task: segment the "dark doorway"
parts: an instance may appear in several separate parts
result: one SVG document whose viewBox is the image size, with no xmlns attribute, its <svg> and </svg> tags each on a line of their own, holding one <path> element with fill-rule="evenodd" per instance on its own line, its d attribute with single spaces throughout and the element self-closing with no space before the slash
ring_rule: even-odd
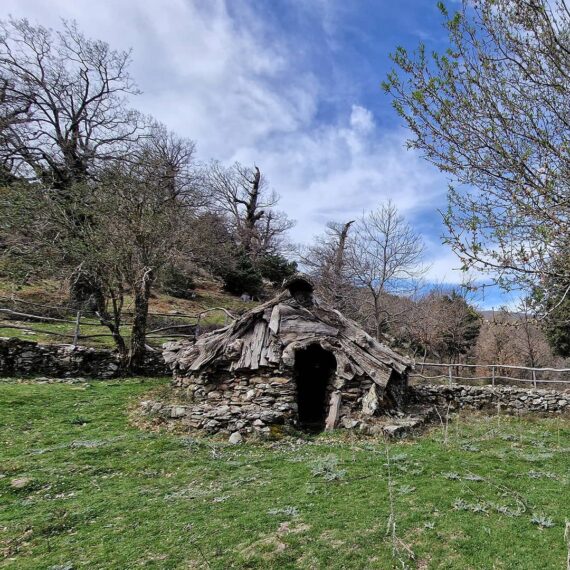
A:
<svg viewBox="0 0 570 570">
<path fill-rule="evenodd" d="M 325 426 L 327 406 L 326 400 L 328 383 L 336 369 L 336 360 L 332 353 L 323 349 L 320 345 L 315 344 L 297 351 L 295 357 L 295 374 L 297 389 L 298 417 L 300 426 L 304 429 L 312 431 L 321 431 Z"/>
</svg>

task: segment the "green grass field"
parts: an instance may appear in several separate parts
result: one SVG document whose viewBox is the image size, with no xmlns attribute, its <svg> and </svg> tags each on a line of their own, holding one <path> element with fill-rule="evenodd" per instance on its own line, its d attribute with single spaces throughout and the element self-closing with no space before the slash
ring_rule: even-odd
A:
<svg viewBox="0 0 570 570">
<path fill-rule="evenodd" d="M 447 443 L 439 426 L 419 438 L 392 442 L 342 432 L 232 446 L 218 439 L 198 439 L 162 431 L 141 431 L 128 423 L 128 410 L 160 381 L 136 380 L 59 385 L 0 382 L 0 568 L 28 569 L 233 568 L 316 568 L 339 569 L 391 568 L 452 569 L 563 569 L 566 563 L 565 519 L 570 517 L 570 420 L 466 416 L 451 423 Z"/>
</svg>

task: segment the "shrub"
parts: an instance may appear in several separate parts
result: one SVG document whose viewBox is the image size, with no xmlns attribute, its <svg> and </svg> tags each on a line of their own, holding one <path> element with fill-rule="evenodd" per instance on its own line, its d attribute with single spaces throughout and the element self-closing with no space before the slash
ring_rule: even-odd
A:
<svg viewBox="0 0 570 570">
<path fill-rule="evenodd" d="M 243 252 L 238 254 L 235 265 L 226 271 L 223 276 L 224 288 L 228 292 L 239 295 L 245 293 L 252 295 L 256 295 L 261 291 L 262 285 L 262 277 L 258 270 L 253 265 L 248 256 Z"/>
<path fill-rule="evenodd" d="M 267 254 L 260 258 L 257 263 L 257 268 L 261 276 L 269 281 L 274 285 L 281 285 L 283 281 L 294 274 L 297 270 L 297 263 L 294 261 L 291 262 L 281 255 L 275 254 Z"/>
</svg>

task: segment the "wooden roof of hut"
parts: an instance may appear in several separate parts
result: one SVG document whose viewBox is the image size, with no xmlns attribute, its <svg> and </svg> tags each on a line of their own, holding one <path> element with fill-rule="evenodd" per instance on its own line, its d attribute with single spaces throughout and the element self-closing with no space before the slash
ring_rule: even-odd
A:
<svg viewBox="0 0 570 570">
<path fill-rule="evenodd" d="M 176 375 L 185 376 L 202 375 L 207 378 L 215 378 L 216 372 L 226 371 L 239 373 L 267 368 L 293 369 L 296 351 L 317 344 L 334 355 L 337 363 L 335 384 L 340 387 L 344 382 L 360 376 L 369 376 L 378 386 L 385 387 L 393 371 L 404 377 L 412 365 L 411 361 L 370 336 L 355 322 L 345 317 L 338 311 L 325 305 L 313 296 L 313 283 L 305 275 L 297 274 L 284 284 L 282 292 L 272 299 L 250 310 L 230 325 L 199 337 L 195 342 L 181 341 L 165 345 L 165 359 L 173 368 Z"/>
</svg>

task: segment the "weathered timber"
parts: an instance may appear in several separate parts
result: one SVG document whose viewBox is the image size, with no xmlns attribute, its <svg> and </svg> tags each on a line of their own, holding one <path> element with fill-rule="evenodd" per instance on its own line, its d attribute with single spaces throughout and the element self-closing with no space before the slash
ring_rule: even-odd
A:
<svg viewBox="0 0 570 570">
<path fill-rule="evenodd" d="M 173 369 L 175 386 L 188 387 L 195 401 L 208 401 L 214 405 L 235 407 L 237 402 L 252 402 L 262 410 L 260 417 L 272 417 L 276 421 L 288 421 L 295 416 L 294 400 L 299 377 L 298 364 L 299 354 L 317 348 L 328 355 L 333 367 L 327 382 L 324 422 L 327 429 L 337 426 L 346 415 L 357 409 L 362 410 L 362 402 L 366 394 L 376 394 L 376 390 L 371 391 L 371 386 L 378 386 L 378 398 L 388 397 L 368 408 L 380 411 L 389 404 L 398 406 L 402 398 L 390 397 L 390 390 L 405 393 L 408 372 L 412 366 L 411 361 L 370 336 L 356 323 L 314 297 L 310 281 L 299 275 L 291 280 L 290 287 L 269 301 L 252 309 L 228 326 L 200 337 L 195 342 L 181 341 L 165 344 L 165 359 Z M 251 388 L 250 379 L 252 374 L 269 378 L 270 382 L 260 382 L 260 386 L 273 385 L 266 393 L 263 388 Z M 312 372 L 302 381 L 311 383 Z M 223 390 L 216 388 L 222 382 Z"/>
</svg>

